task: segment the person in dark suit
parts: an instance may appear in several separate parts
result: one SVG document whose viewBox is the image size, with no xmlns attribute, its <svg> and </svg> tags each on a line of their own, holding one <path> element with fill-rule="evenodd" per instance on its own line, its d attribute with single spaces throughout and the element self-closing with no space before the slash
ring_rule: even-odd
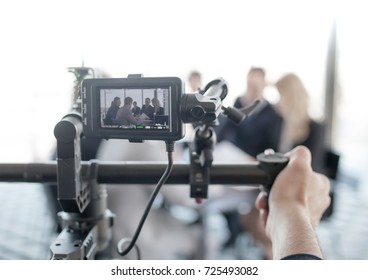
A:
<svg viewBox="0 0 368 280">
<path fill-rule="evenodd" d="M 153 120 L 153 116 L 154 110 L 153 106 L 151 106 L 151 102 L 150 98 L 146 98 L 145 100 L 145 104 L 142 107 L 141 113 L 143 113 L 148 116 L 151 120 Z"/>
<path fill-rule="evenodd" d="M 111 105 L 108 110 L 106 114 L 106 116 L 104 120 L 104 124 L 107 125 L 112 125 L 116 124 L 115 121 L 116 115 L 120 107 L 121 103 L 121 101 L 119 97 L 115 97 L 113 101 L 112 100 Z"/>
<path fill-rule="evenodd" d="M 138 105 L 137 107 L 137 102 L 135 101 L 134 100 L 133 105 L 132 112 L 135 117 L 140 115 L 141 113 L 141 109 Z"/>
<path fill-rule="evenodd" d="M 281 119 L 271 104 L 263 98 L 263 90 L 265 86 L 265 70 L 262 68 L 252 67 L 247 74 L 247 90 L 245 94 L 237 98 L 234 104 L 234 107 L 239 109 L 247 106 L 258 100 L 262 101 L 260 103 L 253 113 L 244 121 L 239 125 L 234 124 L 232 121 L 224 117 L 219 120 L 220 124 L 218 128 L 215 128 L 217 135 L 218 142 L 225 140 L 229 141 L 249 155 L 255 157 L 269 148 L 277 150 L 278 140 L 278 134 L 277 130 L 280 127 Z"/>
</svg>

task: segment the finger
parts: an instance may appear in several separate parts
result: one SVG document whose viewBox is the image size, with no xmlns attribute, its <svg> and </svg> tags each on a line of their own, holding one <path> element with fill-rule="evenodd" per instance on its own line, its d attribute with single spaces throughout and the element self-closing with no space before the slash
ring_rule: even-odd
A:
<svg viewBox="0 0 368 280">
<path fill-rule="evenodd" d="M 268 215 L 268 210 L 266 209 L 260 209 L 260 218 L 262 223 L 265 228 L 266 226 Z"/>
<path fill-rule="evenodd" d="M 268 207 L 267 202 L 267 198 L 266 200 L 267 195 L 266 192 L 260 192 L 257 198 L 255 203 L 258 210 L 265 209 Z"/>
<path fill-rule="evenodd" d="M 321 196 L 324 197 L 324 201 L 323 202 L 325 206 L 325 209 L 327 209 L 331 202 L 330 191 L 331 186 L 330 181 L 326 176 L 321 174 L 317 174 L 318 178 L 321 182 L 320 184 L 322 189 L 321 190 Z"/>
<path fill-rule="evenodd" d="M 311 152 L 310 151 L 307 147 L 301 145 L 296 147 L 285 155 L 289 156 L 290 160 L 291 161 L 296 159 L 305 161 L 306 163 L 306 164 L 310 165 L 312 160 Z"/>
<path fill-rule="evenodd" d="M 325 175 L 321 174 L 318 173 L 317 175 L 322 182 L 322 185 L 325 191 L 328 193 L 330 192 L 331 186 L 330 181 Z"/>
</svg>

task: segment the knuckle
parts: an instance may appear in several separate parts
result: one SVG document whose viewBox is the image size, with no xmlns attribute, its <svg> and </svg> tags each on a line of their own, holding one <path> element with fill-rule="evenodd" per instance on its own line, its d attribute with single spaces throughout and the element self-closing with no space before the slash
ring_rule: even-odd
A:
<svg viewBox="0 0 368 280">
<path fill-rule="evenodd" d="M 331 199 L 329 195 L 328 194 L 325 198 L 324 205 L 325 205 L 325 209 L 327 209 L 331 203 Z"/>
<path fill-rule="evenodd" d="M 311 158 L 311 154 L 310 150 L 306 147 L 302 145 L 298 145 L 300 146 L 297 146 L 294 150 L 295 155 L 299 158 L 309 159 Z"/>
<path fill-rule="evenodd" d="M 321 182 L 322 180 L 322 185 L 325 191 L 325 192 L 329 193 L 330 189 L 330 181 L 325 175 L 321 174 L 320 173 Z"/>
<path fill-rule="evenodd" d="M 295 158 L 290 164 L 290 167 L 291 171 L 296 173 L 297 174 L 301 174 L 305 175 L 312 170 L 309 164 L 302 158 L 298 157 L 299 158 Z"/>
</svg>

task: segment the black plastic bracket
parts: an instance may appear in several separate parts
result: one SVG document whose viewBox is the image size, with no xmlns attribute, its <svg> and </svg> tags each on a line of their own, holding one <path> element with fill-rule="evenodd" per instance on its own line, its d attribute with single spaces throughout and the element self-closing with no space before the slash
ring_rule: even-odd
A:
<svg viewBox="0 0 368 280">
<path fill-rule="evenodd" d="M 189 150 L 190 152 L 190 174 L 189 178 L 190 188 L 190 196 L 193 198 L 208 198 L 208 187 L 210 183 L 210 168 L 212 167 L 213 159 L 213 152 L 214 146 L 216 142 L 216 136 L 215 132 L 211 126 L 204 125 L 200 126 L 197 126 L 194 131 L 194 140 Z"/>
<path fill-rule="evenodd" d="M 80 139 L 82 132 L 82 121 L 81 116 L 77 113 L 67 114 L 55 127 L 54 132 L 57 142 L 57 179 L 58 199 L 64 211 L 75 213 L 82 213 L 88 205 L 90 201 L 90 194 L 89 185 L 83 181 L 81 173 L 81 160 Z"/>
<path fill-rule="evenodd" d="M 189 176 L 190 190 L 190 197 L 195 198 L 207 198 L 208 196 L 208 188 L 210 180 L 210 169 L 211 168 L 202 166 L 200 159 L 200 157 L 197 153 L 193 152 L 191 152 L 190 157 L 190 172 Z"/>
<path fill-rule="evenodd" d="M 269 193 L 274 182 L 277 176 L 281 171 L 281 170 L 285 168 L 289 161 L 288 157 L 281 153 L 276 153 L 272 150 L 266 150 L 264 153 L 260 154 L 256 157 L 259 162 L 260 168 L 264 170 L 266 174 L 267 177 L 266 182 L 263 187 L 265 192 Z"/>
</svg>

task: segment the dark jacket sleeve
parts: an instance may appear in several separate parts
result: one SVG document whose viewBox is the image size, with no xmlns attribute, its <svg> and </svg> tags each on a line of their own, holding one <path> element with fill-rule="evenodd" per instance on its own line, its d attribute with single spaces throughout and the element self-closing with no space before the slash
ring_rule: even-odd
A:
<svg viewBox="0 0 368 280">
<path fill-rule="evenodd" d="M 283 258 L 280 260 L 322 260 L 322 259 L 314 255 L 308 254 L 292 254 L 294 255 L 290 255 Z"/>
</svg>

